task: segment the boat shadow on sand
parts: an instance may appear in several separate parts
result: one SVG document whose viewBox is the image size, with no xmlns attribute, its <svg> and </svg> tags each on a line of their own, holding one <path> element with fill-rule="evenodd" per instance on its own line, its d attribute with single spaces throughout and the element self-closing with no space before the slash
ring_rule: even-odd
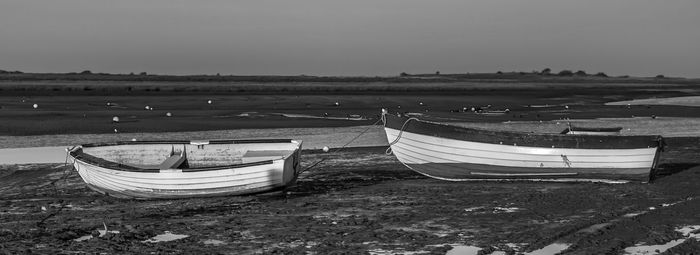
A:
<svg viewBox="0 0 700 255">
<path fill-rule="evenodd" d="M 655 171 L 654 174 L 650 176 L 650 181 L 655 181 L 665 177 L 680 173 L 681 172 L 700 166 L 700 163 L 665 163 L 659 165 Z"/>
<path fill-rule="evenodd" d="M 661 155 L 661 159 L 653 174 L 650 176 L 650 180 L 653 181 L 691 169 L 700 166 L 700 157 L 697 156 L 698 154 L 700 143 L 700 137 L 669 137 L 665 139 L 667 145 Z"/>
</svg>

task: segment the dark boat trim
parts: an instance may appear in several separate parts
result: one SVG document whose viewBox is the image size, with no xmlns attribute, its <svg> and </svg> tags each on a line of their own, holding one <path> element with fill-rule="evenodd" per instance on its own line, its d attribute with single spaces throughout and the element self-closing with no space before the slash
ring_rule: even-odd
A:
<svg viewBox="0 0 700 255">
<path fill-rule="evenodd" d="M 537 168 L 498 167 L 490 165 L 486 165 L 463 163 L 452 164 L 438 163 L 429 163 L 427 164 L 404 164 L 410 169 L 423 175 L 436 179 L 456 181 L 482 179 L 544 179 L 561 178 L 584 179 L 600 179 L 615 180 L 619 179 L 630 180 L 649 181 L 649 176 L 648 169 L 616 169 L 606 168 L 608 169 L 566 168 L 553 169 L 545 172 Z M 482 166 L 491 169 L 481 170 Z"/>
<path fill-rule="evenodd" d="M 141 168 L 102 159 L 83 152 L 82 148 L 78 148 L 69 152 L 70 155 L 76 159 L 92 165 L 113 170 L 132 172 L 158 173 L 162 170 L 153 168 Z M 264 160 L 264 161 L 227 165 L 188 168 L 180 169 L 184 172 L 191 172 L 212 171 L 225 169 L 240 168 L 263 165 L 273 164 L 275 160 Z M 97 143 L 82 145 L 82 147 L 95 147 L 106 146 L 127 145 L 150 144 L 190 144 L 190 141 L 181 141 L 128 141 L 108 143 Z M 207 141 L 211 144 L 239 144 L 262 143 L 291 143 L 292 139 L 264 139 L 260 140 L 217 140 Z M 290 156 L 295 156 L 299 149 L 299 147 L 293 151 L 291 151 Z"/>
<path fill-rule="evenodd" d="M 161 140 L 157 141 L 119 141 L 115 142 L 95 143 L 86 144 L 80 145 L 83 147 L 116 146 L 117 145 L 128 145 L 151 144 L 190 144 L 197 141 L 183 140 Z M 205 141 L 209 144 L 241 144 L 264 143 L 290 143 L 293 141 L 290 139 L 251 139 L 247 140 L 213 140 Z"/>
<path fill-rule="evenodd" d="M 385 127 L 406 132 L 430 136 L 464 141 L 475 142 L 533 147 L 558 148 L 591 149 L 624 149 L 647 148 L 657 147 L 662 149 L 664 144 L 662 136 L 620 136 L 598 135 L 572 135 L 533 133 L 523 132 L 495 131 L 462 127 L 411 118 L 403 116 L 399 117 L 391 114 L 385 114 Z"/>
</svg>

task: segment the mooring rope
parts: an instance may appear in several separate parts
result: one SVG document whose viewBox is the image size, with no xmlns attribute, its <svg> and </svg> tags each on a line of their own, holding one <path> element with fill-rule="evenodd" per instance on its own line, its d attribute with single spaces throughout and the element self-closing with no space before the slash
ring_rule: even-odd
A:
<svg viewBox="0 0 700 255">
<path fill-rule="evenodd" d="M 338 152 L 342 151 L 344 149 L 350 144 L 367 132 L 381 121 L 383 121 L 382 117 L 375 122 L 364 130 L 348 142 L 343 145 L 336 150 L 334 151 Z M 328 159 L 328 157 L 327 157 L 315 162 L 315 163 L 299 172 L 299 175 L 304 172 L 309 170 L 316 166 L 322 162 Z"/>
<path fill-rule="evenodd" d="M 74 165 L 70 168 L 68 168 L 69 161 L 70 157 L 70 153 L 75 147 L 66 149 L 66 155 L 63 167 L 64 167 L 64 171 L 63 176 L 57 179 L 52 181 L 48 184 L 43 185 L 35 189 L 41 188 L 45 186 L 52 185 L 54 192 L 54 196 L 58 198 L 58 189 L 56 183 L 62 180 L 67 182 L 67 178 L 73 173 Z M 59 214 L 66 206 L 67 200 L 61 199 L 57 202 L 61 205 L 57 210 L 49 214 L 37 222 L 36 225 L 39 227 L 45 227 L 45 221 Z M 70 163 L 73 164 L 74 162 Z"/>
<path fill-rule="evenodd" d="M 389 147 L 386 149 L 385 154 L 387 155 L 391 155 L 392 152 L 391 147 L 393 145 L 397 143 L 401 137 L 405 127 L 410 120 L 418 120 L 417 118 L 411 117 L 405 121 L 400 129 L 399 133 L 395 140 L 389 143 Z"/>
</svg>

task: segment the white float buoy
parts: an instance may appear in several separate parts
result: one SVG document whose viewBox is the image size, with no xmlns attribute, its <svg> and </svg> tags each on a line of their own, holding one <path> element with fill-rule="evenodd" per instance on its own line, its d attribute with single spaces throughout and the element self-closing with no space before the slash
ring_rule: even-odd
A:
<svg viewBox="0 0 700 255">
<path fill-rule="evenodd" d="M 567 105 L 566 104 L 564 108 L 566 109 L 569 109 L 569 106 Z"/>
<path fill-rule="evenodd" d="M 329 151 L 329 147 L 325 146 L 324 145 L 323 150 L 324 152 L 328 152 Z"/>
<path fill-rule="evenodd" d="M 119 132 L 118 131 L 115 127 L 114 132 L 115 133 Z"/>
<path fill-rule="evenodd" d="M 208 104 L 212 104 L 212 100 L 208 100 L 207 102 Z"/>
<path fill-rule="evenodd" d="M 130 140 L 134 142 L 138 140 L 136 138 L 132 138 L 132 139 Z"/>
<path fill-rule="evenodd" d="M 119 122 L 119 117 L 118 116 L 114 116 L 112 120 L 114 122 Z"/>
<path fill-rule="evenodd" d="M 36 109 L 38 108 L 38 104 L 33 104 L 33 108 Z"/>
<path fill-rule="evenodd" d="M 339 102 L 336 101 L 335 104 L 335 106 L 339 106 Z"/>
<path fill-rule="evenodd" d="M 166 115 L 167 117 L 171 117 L 173 115 L 169 112 L 167 112 Z"/>
<path fill-rule="evenodd" d="M 150 106 L 146 105 L 145 108 L 145 110 L 150 110 Z"/>
</svg>

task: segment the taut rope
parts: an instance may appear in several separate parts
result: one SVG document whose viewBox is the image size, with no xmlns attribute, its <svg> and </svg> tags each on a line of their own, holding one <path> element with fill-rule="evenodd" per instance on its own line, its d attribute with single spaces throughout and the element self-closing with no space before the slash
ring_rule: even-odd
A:
<svg viewBox="0 0 700 255">
<path fill-rule="evenodd" d="M 353 142 L 358 138 L 367 132 L 373 127 L 383 120 L 382 118 L 381 118 L 364 130 L 359 134 L 352 139 L 336 150 L 336 152 L 342 151 L 347 146 Z M 328 157 L 327 157 L 315 162 L 315 163 L 299 172 L 299 175 L 304 172 L 307 171 L 316 166 L 322 162 L 328 159 Z"/>
</svg>

